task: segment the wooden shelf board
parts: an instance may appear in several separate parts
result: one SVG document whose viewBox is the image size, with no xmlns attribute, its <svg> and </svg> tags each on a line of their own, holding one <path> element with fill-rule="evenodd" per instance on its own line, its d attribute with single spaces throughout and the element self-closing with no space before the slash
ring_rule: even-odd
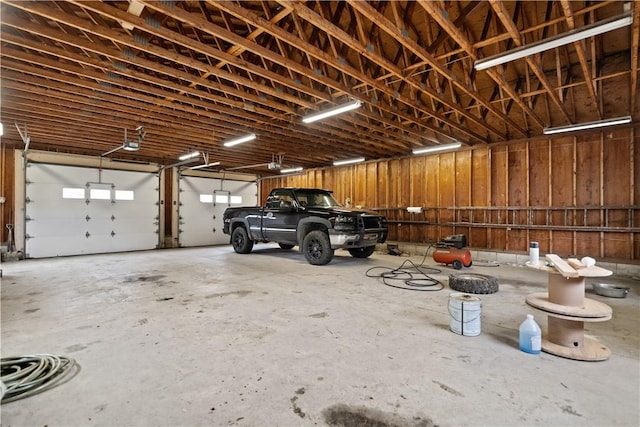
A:
<svg viewBox="0 0 640 427">
<path fill-rule="evenodd" d="M 568 320 L 582 321 L 587 322 L 597 322 L 610 320 L 612 316 L 612 308 L 605 304 L 588 298 L 584 298 L 584 305 L 579 307 L 567 306 L 553 303 L 548 300 L 548 293 L 535 293 L 526 296 L 526 303 L 533 307 L 545 312 L 550 315 Z"/>
<path fill-rule="evenodd" d="M 582 347 L 566 347 L 551 342 L 544 338 L 542 340 L 542 350 L 548 353 L 567 358 L 576 360 L 589 361 L 601 361 L 606 360 L 611 356 L 611 351 L 596 340 L 585 336 L 584 339 L 584 343 Z"/>
</svg>

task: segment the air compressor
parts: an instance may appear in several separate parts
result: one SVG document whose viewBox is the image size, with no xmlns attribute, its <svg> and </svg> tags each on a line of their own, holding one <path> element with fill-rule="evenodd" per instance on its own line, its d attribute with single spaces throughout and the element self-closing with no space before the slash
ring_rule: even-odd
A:
<svg viewBox="0 0 640 427">
<path fill-rule="evenodd" d="M 433 260 L 436 262 L 447 265 L 452 265 L 453 268 L 458 270 L 463 267 L 470 267 L 472 264 L 471 251 L 466 247 L 467 243 L 466 235 L 462 234 L 458 234 L 445 237 L 436 245 L 436 248 L 433 254 Z"/>
</svg>

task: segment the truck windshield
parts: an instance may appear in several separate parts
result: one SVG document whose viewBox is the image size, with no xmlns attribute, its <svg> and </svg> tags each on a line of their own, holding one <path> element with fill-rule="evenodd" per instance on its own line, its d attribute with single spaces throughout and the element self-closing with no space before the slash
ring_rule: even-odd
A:
<svg viewBox="0 0 640 427">
<path fill-rule="evenodd" d="M 331 193 L 326 191 L 300 190 L 296 190 L 296 197 L 301 206 L 306 207 L 332 207 L 341 206 L 333 197 Z"/>
</svg>

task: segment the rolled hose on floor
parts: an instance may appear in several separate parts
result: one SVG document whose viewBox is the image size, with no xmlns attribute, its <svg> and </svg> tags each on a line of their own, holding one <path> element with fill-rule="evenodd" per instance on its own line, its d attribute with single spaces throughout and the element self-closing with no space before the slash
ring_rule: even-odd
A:
<svg viewBox="0 0 640 427">
<path fill-rule="evenodd" d="M 0 359 L 0 376 L 2 397 L 1 403 L 6 403 L 27 397 L 47 390 L 68 381 L 78 372 L 79 368 L 74 359 L 48 354 L 37 354 L 24 356 L 4 358 Z"/>
</svg>

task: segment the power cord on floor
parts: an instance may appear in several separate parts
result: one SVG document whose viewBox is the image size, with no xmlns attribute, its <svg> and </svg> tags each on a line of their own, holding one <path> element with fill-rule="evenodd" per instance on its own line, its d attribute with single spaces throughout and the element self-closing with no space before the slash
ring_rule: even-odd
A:
<svg viewBox="0 0 640 427">
<path fill-rule="evenodd" d="M 79 368 L 74 359 L 65 357 L 46 354 L 39 354 L 16 357 L 2 358 L 0 362 L 0 380 L 2 384 L 2 404 L 30 396 L 52 388 L 69 380 L 77 373 Z"/>
<path fill-rule="evenodd" d="M 441 273 L 441 270 L 436 268 L 423 266 L 429 250 L 432 246 L 430 245 L 426 250 L 421 263 L 417 265 L 410 260 L 405 260 L 399 267 L 393 268 L 381 266 L 372 267 L 365 272 L 366 276 L 371 277 L 382 278 L 382 282 L 387 286 L 402 289 L 418 291 L 438 291 L 444 289 L 444 284 L 428 274 L 434 274 Z M 376 275 L 371 272 L 377 270 L 384 270 L 380 273 Z"/>
</svg>

